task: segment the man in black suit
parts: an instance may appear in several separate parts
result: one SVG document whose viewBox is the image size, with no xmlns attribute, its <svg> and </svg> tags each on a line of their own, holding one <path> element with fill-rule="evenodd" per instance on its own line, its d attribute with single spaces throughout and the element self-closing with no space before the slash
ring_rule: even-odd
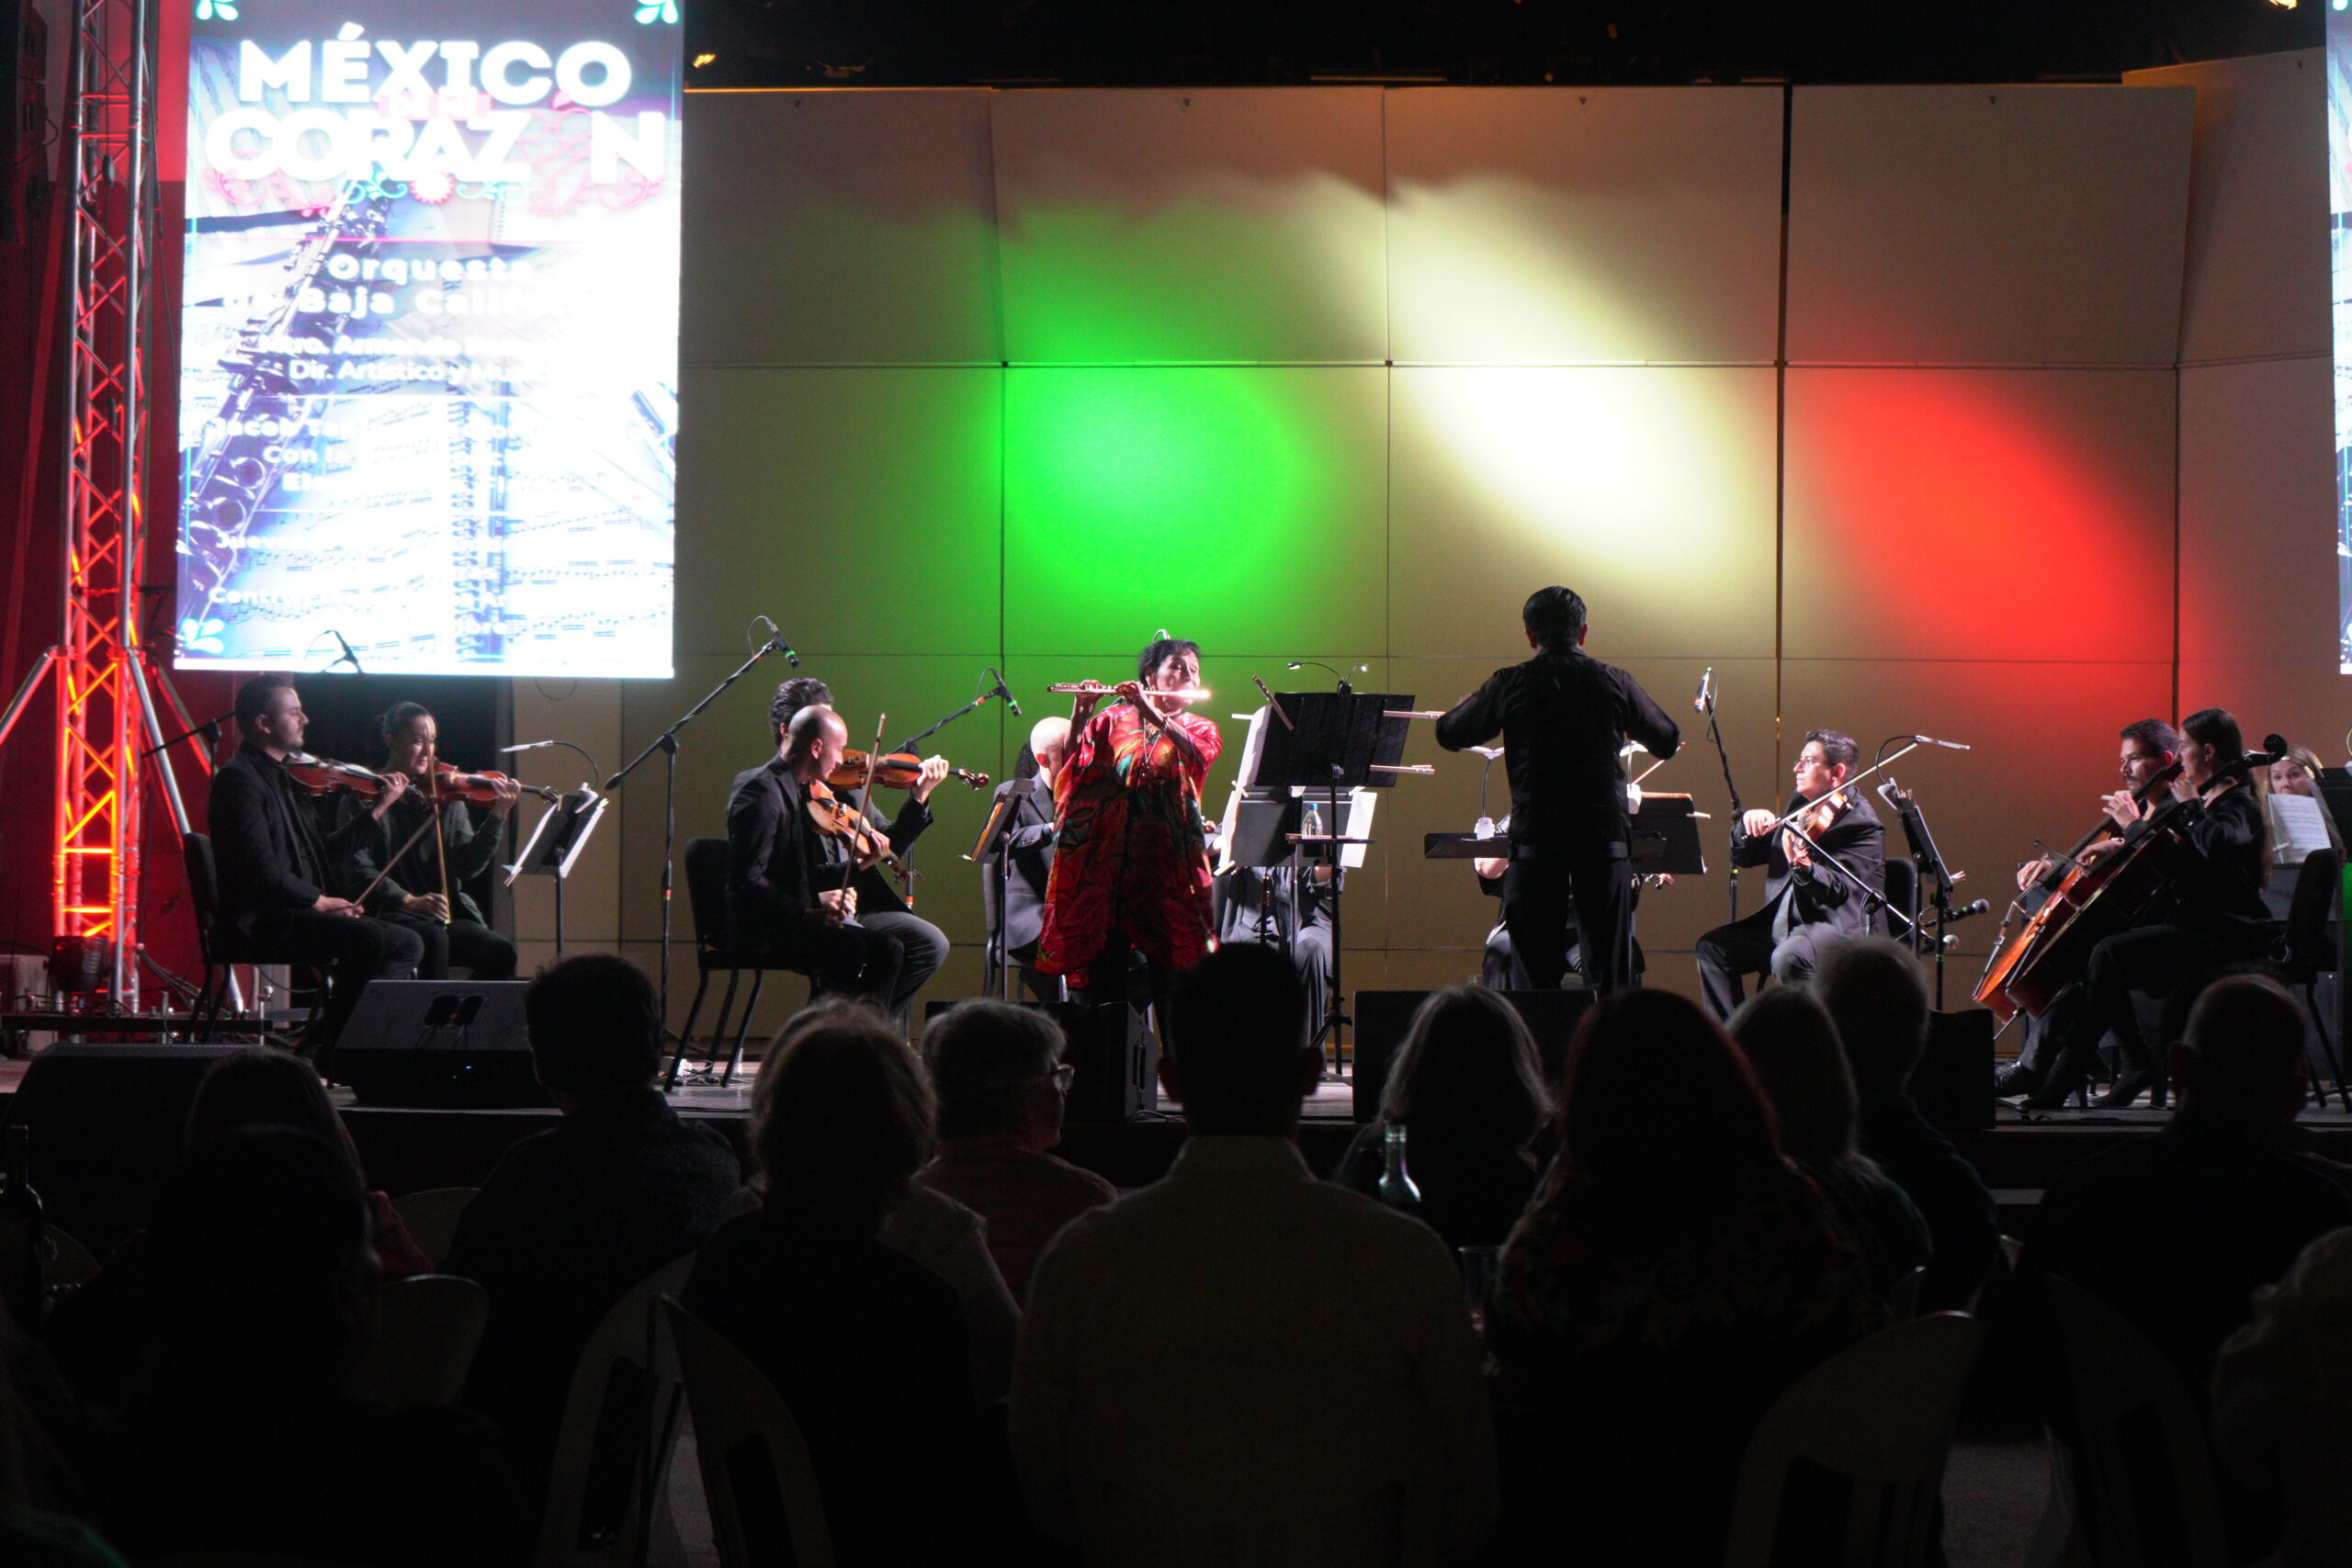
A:
<svg viewBox="0 0 2352 1568">
<path fill-rule="evenodd" d="M 423 959 L 424 944 L 416 933 L 367 916 L 358 904 L 341 895 L 360 889 L 335 886 L 335 868 L 349 863 L 361 836 L 378 834 L 377 823 L 407 786 L 404 776 L 389 774 L 369 812 L 353 812 L 332 843 L 322 835 L 311 800 L 300 794 L 286 769 L 287 757 L 300 750 L 308 722 L 293 684 L 284 677 L 259 676 L 243 683 L 235 698 L 240 750 L 214 773 L 207 816 L 220 881 L 216 929 L 266 961 L 318 966 L 327 973 L 327 1004 L 302 1038 L 301 1051 L 312 1058 L 334 1043 L 370 978 L 407 976 Z"/>
<path fill-rule="evenodd" d="M 1510 858 L 1504 880 L 1504 918 L 1518 961 L 1534 988 L 1557 988 L 1567 967 L 1571 912 L 1582 938 L 1582 972 L 1589 988 L 1604 993 L 1632 982 L 1634 888 L 1626 791 L 1620 755 L 1628 736 L 1662 760 L 1679 750 L 1679 730 L 1631 676 L 1582 652 L 1589 628 L 1584 601 L 1565 586 L 1539 589 L 1523 606 L 1523 625 L 1535 658 L 1497 672 L 1437 722 L 1437 739 L 1448 750 L 1460 750 L 1503 734 L 1512 801 Z"/>
<path fill-rule="evenodd" d="M 1066 716 L 1047 716 L 1032 728 L 1027 750 L 1037 766 L 1034 776 L 1011 779 L 996 787 L 994 799 L 1013 803 L 998 849 L 989 856 L 985 865 L 988 908 L 1002 897 L 1001 937 L 1003 950 L 1019 970 L 1023 987 L 1040 1000 L 1059 999 L 1059 981 L 1038 973 L 1033 965 L 1043 926 L 1045 895 L 1053 863 L 1056 813 L 1054 784 L 1067 754 L 1070 726 Z M 1004 854 L 1012 856 L 1010 881 L 1004 875 Z"/>
<path fill-rule="evenodd" d="M 729 807 L 729 918 L 735 945 L 765 954 L 773 964 L 808 974 L 820 992 L 846 992 L 893 1009 L 913 990 L 905 984 L 907 947 L 895 934 L 859 922 L 859 890 L 850 883 L 855 868 L 836 855 L 836 842 L 815 828 L 806 811 L 810 788 L 838 766 L 848 738 L 845 727 L 831 708 L 814 704 L 800 709 L 785 723 L 778 757 L 736 776 Z"/>
<path fill-rule="evenodd" d="M 1853 739 L 1837 730 L 1808 730 L 1793 768 L 1794 788 L 1782 815 L 1816 803 L 1829 819 L 1826 827 L 1809 815 L 1797 829 L 1773 830 L 1776 817 L 1760 809 L 1747 812 L 1734 836 L 1732 854 L 1736 865 L 1770 867 L 1765 899 L 1759 910 L 1701 937 L 1695 953 L 1705 1000 L 1717 1018 L 1727 1018 L 1744 998 L 1743 976 L 1768 970 L 1783 985 L 1809 979 L 1824 946 L 1842 938 L 1872 934 L 1874 906 L 1855 883 L 1883 896 L 1884 885 L 1884 828 L 1859 791 L 1838 793 L 1856 770 L 1860 753 Z M 1849 876 L 1816 863 L 1833 859 Z"/>
</svg>

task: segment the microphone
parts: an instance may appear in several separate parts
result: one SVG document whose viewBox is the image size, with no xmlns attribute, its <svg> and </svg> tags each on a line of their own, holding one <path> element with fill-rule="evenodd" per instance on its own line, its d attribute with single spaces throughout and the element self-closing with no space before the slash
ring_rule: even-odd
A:
<svg viewBox="0 0 2352 1568">
<path fill-rule="evenodd" d="M 782 653 L 790 667 L 799 668 L 802 660 L 779 630 L 774 631 L 766 646 L 769 651 Z"/>
<path fill-rule="evenodd" d="M 1969 744 L 1921 735 L 1911 735 L 1905 738 L 1919 744 L 1956 750 L 1973 750 Z"/>
<path fill-rule="evenodd" d="M 997 675 L 995 686 L 989 696 L 1002 699 L 1011 716 L 1017 717 L 1023 716 L 1023 710 L 1001 673 L 991 667 L 989 672 Z"/>
<path fill-rule="evenodd" d="M 327 667 L 331 670 L 336 664 L 348 662 L 356 674 L 365 674 L 364 670 L 359 660 L 352 647 L 341 632 L 333 628 L 328 628 L 325 635 L 333 636 L 341 649 L 341 657 Z"/>
<path fill-rule="evenodd" d="M 1978 898 L 1967 904 L 1952 908 L 1944 917 L 1945 922 L 1950 923 L 1990 912 L 1991 905 L 1987 899 Z"/>
<path fill-rule="evenodd" d="M 1714 690 L 1712 666 L 1705 670 L 1693 706 L 1695 712 L 1703 713 L 1707 712 L 1713 699 Z"/>
<path fill-rule="evenodd" d="M 564 743 L 551 739 L 546 739 L 506 746 L 499 749 L 499 754 L 512 754 L 555 747 Z"/>
</svg>

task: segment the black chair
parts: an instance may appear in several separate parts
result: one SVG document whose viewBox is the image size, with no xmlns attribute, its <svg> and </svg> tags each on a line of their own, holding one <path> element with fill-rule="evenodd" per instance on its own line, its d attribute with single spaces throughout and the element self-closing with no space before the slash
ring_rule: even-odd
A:
<svg viewBox="0 0 2352 1568">
<path fill-rule="evenodd" d="M 1887 858 L 1884 863 L 1883 896 L 1893 909 L 1916 925 L 1920 916 L 1920 891 L 1917 866 L 1911 859 L 1895 856 Z M 1909 930 L 1882 908 L 1873 911 L 1874 929 L 1880 933 L 1916 946 L 1910 938 Z"/>
<path fill-rule="evenodd" d="M 197 926 L 202 976 L 190 1019 L 190 1037 L 198 1041 L 212 1038 L 218 1032 L 221 1013 L 234 984 L 233 966 L 242 964 L 256 967 L 286 960 L 218 928 L 219 895 L 218 866 L 212 841 L 208 834 L 190 832 L 183 839 L 182 858 Z M 323 981 L 312 976 L 307 988 L 312 999 L 311 1014 L 314 1018 L 323 993 Z"/>
<path fill-rule="evenodd" d="M 2335 943 L 2330 940 L 2329 928 L 2345 861 L 2342 852 L 2331 847 L 2312 851 L 2299 868 L 2277 958 L 2281 980 L 2301 989 L 2313 1027 L 2320 1067 L 2332 1079 L 2343 1108 L 2352 1111 L 2352 1088 L 2347 1088 L 2342 1043 L 2334 1040 L 2317 1002 L 2316 988 L 2320 976 L 2339 970 Z M 2326 1093 L 2323 1087 L 2315 1091 L 2324 1104 Z"/>
<path fill-rule="evenodd" d="M 765 974 L 786 968 L 756 953 L 735 951 L 730 945 L 726 906 L 729 845 L 724 838 L 702 837 L 687 840 L 684 859 L 690 910 L 695 931 L 695 954 L 699 974 L 697 987 L 666 1076 L 666 1087 L 674 1090 L 693 1037 L 693 1031 L 713 975 L 724 971 L 727 981 L 711 1038 L 714 1043 L 724 1038 L 741 973 L 749 971 L 755 979 L 741 1017 L 729 1060 L 720 1083 L 729 1086 L 741 1067 L 752 1019 L 762 993 Z"/>
</svg>

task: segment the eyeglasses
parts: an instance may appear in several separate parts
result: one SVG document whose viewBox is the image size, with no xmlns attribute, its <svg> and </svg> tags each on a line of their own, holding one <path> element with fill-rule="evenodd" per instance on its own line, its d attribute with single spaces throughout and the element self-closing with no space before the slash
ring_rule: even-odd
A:
<svg viewBox="0 0 2352 1568">
<path fill-rule="evenodd" d="M 1065 1094 L 1069 1092 L 1074 1080 L 1076 1069 L 1072 1065 L 1063 1064 L 1054 1067 L 1048 1076 L 1057 1091 Z"/>
</svg>

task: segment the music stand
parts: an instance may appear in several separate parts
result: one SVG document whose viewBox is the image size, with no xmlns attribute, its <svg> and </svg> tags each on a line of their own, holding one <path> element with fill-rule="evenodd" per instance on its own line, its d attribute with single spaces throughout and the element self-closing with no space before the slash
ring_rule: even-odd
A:
<svg viewBox="0 0 2352 1568">
<path fill-rule="evenodd" d="M 1331 1049 L 1329 1077 L 1341 1077 L 1345 1029 L 1352 1024 L 1344 1006 L 1341 874 L 1344 847 L 1370 840 L 1349 837 L 1340 805 L 1342 792 L 1395 785 L 1410 720 L 1387 715 L 1413 709 L 1411 694 L 1316 692 L 1277 694 L 1275 699 L 1293 718 L 1290 727 L 1265 727 L 1257 773 L 1258 784 L 1301 788 L 1326 797 L 1325 833 L 1317 836 L 1287 835 L 1330 869 L 1332 972 L 1325 1012 L 1310 1044 L 1318 1050 L 1328 1039 Z"/>
<path fill-rule="evenodd" d="M 565 882 L 610 801 L 585 783 L 576 791 L 566 795 L 541 815 L 514 864 L 509 869 L 503 884 L 511 889 L 518 878 L 526 874 L 552 876 L 555 881 L 555 953 L 560 959 L 564 943 L 563 895 Z"/>
<path fill-rule="evenodd" d="M 1706 815 L 1696 810 L 1693 797 L 1686 794 L 1645 794 L 1636 811 L 1631 814 L 1631 865 L 1636 875 L 1699 876 L 1706 874 L 1705 857 L 1697 825 Z"/>
</svg>

